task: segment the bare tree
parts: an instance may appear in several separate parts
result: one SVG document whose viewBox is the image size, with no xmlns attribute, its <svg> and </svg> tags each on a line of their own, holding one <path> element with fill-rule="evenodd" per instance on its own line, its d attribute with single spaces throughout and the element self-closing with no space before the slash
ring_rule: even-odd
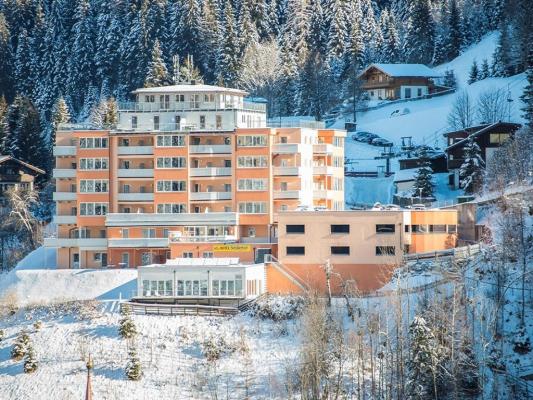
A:
<svg viewBox="0 0 533 400">
<path fill-rule="evenodd" d="M 31 209 L 38 203 L 38 193 L 34 190 L 26 190 L 12 189 L 7 191 L 8 202 L 10 209 L 9 222 L 13 223 L 15 227 L 26 232 L 27 234 L 27 239 L 30 246 L 31 250 L 35 249 L 42 241 L 42 228 L 40 224 L 33 214 Z"/>
<path fill-rule="evenodd" d="M 464 129 L 473 125 L 474 123 L 475 110 L 473 102 L 470 97 L 467 91 L 463 90 L 457 94 L 451 111 L 448 116 L 447 120 L 450 128 L 457 130 Z"/>
<path fill-rule="evenodd" d="M 477 112 L 479 121 L 483 123 L 492 123 L 500 121 L 509 120 L 511 112 L 511 103 L 508 99 L 508 96 L 506 91 L 502 89 L 493 89 L 483 92 L 479 97 L 477 103 Z"/>
</svg>

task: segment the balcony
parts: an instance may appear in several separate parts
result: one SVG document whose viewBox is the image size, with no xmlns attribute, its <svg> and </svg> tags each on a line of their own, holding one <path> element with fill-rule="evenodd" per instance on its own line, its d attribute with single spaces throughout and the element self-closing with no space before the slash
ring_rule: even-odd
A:
<svg viewBox="0 0 533 400">
<path fill-rule="evenodd" d="M 118 107 L 119 111 L 140 112 L 172 112 L 195 111 L 231 111 L 236 110 L 261 112 L 262 113 L 266 113 L 266 105 L 261 103 L 256 103 L 245 101 L 241 104 L 235 104 L 215 102 L 198 102 L 190 101 L 180 102 L 171 101 L 167 102 L 119 102 Z"/>
<path fill-rule="evenodd" d="M 190 154 L 232 154 L 232 149 L 231 145 L 190 145 L 189 150 Z"/>
<path fill-rule="evenodd" d="M 118 193 L 118 201 L 133 201 L 140 202 L 153 201 L 154 199 L 154 194 L 152 193 Z"/>
<path fill-rule="evenodd" d="M 291 144 L 287 143 L 277 143 L 279 144 L 274 144 L 272 147 L 272 152 L 276 154 L 295 154 L 300 153 L 300 144 L 296 143 Z"/>
<path fill-rule="evenodd" d="M 299 176 L 303 173 L 303 169 L 302 167 L 294 166 L 281 166 L 279 167 L 273 167 L 273 172 L 275 176 Z"/>
<path fill-rule="evenodd" d="M 200 243 L 219 242 L 217 243 L 223 242 L 227 243 L 230 242 L 236 242 L 237 238 L 236 236 L 232 235 L 205 236 L 181 236 L 181 232 L 170 232 L 169 239 L 171 243 L 189 243 L 202 242 Z"/>
<path fill-rule="evenodd" d="M 313 153 L 316 154 L 332 154 L 334 149 L 334 147 L 332 144 L 326 143 L 323 143 L 319 144 L 314 144 L 313 147 Z"/>
<path fill-rule="evenodd" d="M 277 190 L 279 191 L 274 191 L 274 199 L 298 199 L 304 197 L 304 192 L 299 190 L 287 190 L 283 191 Z"/>
<path fill-rule="evenodd" d="M 75 156 L 76 154 L 76 146 L 54 146 L 53 149 L 53 154 L 55 157 L 64 156 Z"/>
<path fill-rule="evenodd" d="M 58 224 L 76 224 L 77 220 L 77 216 L 75 215 L 54 215 L 53 218 L 52 222 Z"/>
<path fill-rule="evenodd" d="M 232 196 L 232 192 L 190 192 L 190 196 L 189 196 L 191 201 L 204 201 L 225 200 L 231 200 Z"/>
<path fill-rule="evenodd" d="M 107 250 L 108 239 L 104 238 L 44 238 L 44 246 L 47 247 L 57 248 L 60 247 L 78 247 L 82 250 Z"/>
<path fill-rule="evenodd" d="M 114 238 L 108 240 L 108 244 L 110 248 L 131 248 L 129 247 L 138 248 L 164 248 L 168 247 L 169 242 L 168 238 Z"/>
<path fill-rule="evenodd" d="M 56 201 L 75 201 L 77 198 L 77 193 L 75 192 L 54 192 L 53 195 L 53 200 Z"/>
<path fill-rule="evenodd" d="M 114 227 L 131 226 L 185 226 L 194 225 L 217 226 L 233 226 L 238 225 L 238 214 L 233 212 L 214 212 L 210 213 L 188 213 L 168 214 L 146 213 L 131 214 L 129 213 L 111 213 L 106 215 L 106 226 Z"/>
<path fill-rule="evenodd" d="M 206 177 L 227 176 L 232 176 L 232 167 L 214 167 L 212 168 L 190 168 L 190 177 Z"/>
<path fill-rule="evenodd" d="M 329 199 L 333 198 L 333 192 L 332 190 L 320 189 L 317 189 L 313 190 L 313 199 Z"/>
<path fill-rule="evenodd" d="M 334 173 L 334 167 L 330 166 L 314 166 L 313 169 L 313 174 L 316 175 L 333 175 Z"/>
<path fill-rule="evenodd" d="M 58 179 L 76 178 L 76 169 L 53 169 L 53 178 Z"/>
<path fill-rule="evenodd" d="M 118 149 L 118 154 L 119 156 L 124 155 L 153 155 L 153 146 L 119 146 Z"/>
<path fill-rule="evenodd" d="M 153 178 L 154 176 L 154 170 L 152 169 L 118 169 L 118 177 L 121 178 Z"/>
</svg>

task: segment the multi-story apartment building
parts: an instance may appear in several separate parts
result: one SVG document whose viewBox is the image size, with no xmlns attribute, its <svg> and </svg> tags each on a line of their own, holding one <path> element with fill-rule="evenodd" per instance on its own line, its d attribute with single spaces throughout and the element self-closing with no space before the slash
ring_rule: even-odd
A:
<svg viewBox="0 0 533 400">
<path fill-rule="evenodd" d="M 54 153 L 57 163 L 52 175 L 56 181 L 56 237 L 45 239 L 45 245 L 57 248 L 57 266 L 63 268 L 78 268 L 108 266 L 135 267 L 178 257 L 238 257 L 243 261 L 262 261 L 263 254 L 276 253 L 277 231 L 275 217 L 279 211 L 295 210 L 299 207 L 317 207 L 342 211 L 344 199 L 343 185 L 344 131 L 325 129 L 317 123 L 314 127 L 271 128 L 266 126 L 265 105 L 246 101 L 244 91 L 207 85 L 182 84 L 166 87 L 137 89 L 135 102 L 119 104 L 119 122 L 115 129 L 97 130 L 75 126 L 64 126 L 57 132 Z"/>
</svg>

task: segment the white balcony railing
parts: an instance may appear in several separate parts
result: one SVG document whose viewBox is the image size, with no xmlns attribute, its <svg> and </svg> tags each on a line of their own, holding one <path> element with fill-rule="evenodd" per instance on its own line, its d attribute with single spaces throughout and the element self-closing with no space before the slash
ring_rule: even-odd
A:
<svg viewBox="0 0 533 400">
<path fill-rule="evenodd" d="M 154 176 L 154 170 L 152 169 L 118 169 L 118 177 L 121 178 L 153 178 Z"/>
<path fill-rule="evenodd" d="M 298 176 L 302 174 L 302 167 L 294 166 L 280 166 L 278 167 L 273 167 L 273 171 L 274 175 L 279 176 Z"/>
<path fill-rule="evenodd" d="M 154 199 L 154 194 L 152 193 L 118 193 L 118 201 L 153 201 Z"/>
<path fill-rule="evenodd" d="M 295 154 L 300 153 L 300 144 L 296 143 L 277 143 L 279 144 L 274 144 L 272 147 L 272 152 L 278 154 Z"/>
<path fill-rule="evenodd" d="M 318 154 L 332 154 L 334 149 L 334 146 L 331 144 L 326 143 L 323 143 L 319 144 L 314 144 L 313 147 L 313 153 Z"/>
<path fill-rule="evenodd" d="M 191 192 L 189 196 L 191 201 L 216 200 L 231 200 L 232 196 L 232 192 Z"/>
<path fill-rule="evenodd" d="M 189 152 L 192 154 L 231 154 L 232 150 L 231 145 L 191 145 L 189 148 Z"/>
<path fill-rule="evenodd" d="M 190 177 L 202 177 L 225 176 L 231 176 L 232 172 L 231 167 L 215 167 L 211 168 L 190 168 Z"/>
<path fill-rule="evenodd" d="M 313 169 L 313 174 L 316 175 L 333 175 L 334 171 L 334 167 L 330 166 L 314 166 Z"/>
<path fill-rule="evenodd" d="M 334 192 L 330 190 L 320 189 L 315 189 L 313 192 L 313 198 L 316 199 L 329 199 L 333 198 L 333 196 Z"/>
<path fill-rule="evenodd" d="M 53 218 L 53 223 L 60 224 L 76 224 L 77 220 L 77 216 L 75 215 L 54 215 Z"/>
<path fill-rule="evenodd" d="M 192 225 L 213 226 L 233 226 L 238 225 L 238 214 L 234 212 L 213 212 L 209 213 L 186 213 L 168 214 L 146 213 L 109 213 L 106 217 L 106 226 L 188 226 Z"/>
<path fill-rule="evenodd" d="M 75 156 L 76 154 L 76 146 L 54 146 L 53 149 L 53 155 L 57 157 L 58 156 Z"/>
<path fill-rule="evenodd" d="M 54 192 L 53 195 L 53 200 L 56 201 L 75 201 L 77 197 L 77 193 L 75 192 Z"/>
<path fill-rule="evenodd" d="M 108 244 L 110 248 L 131 248 L 129 247 L 140 248 L 144 247 L 147 248 L 163 248 L 168 247 L 169 242 L 168 238 L 114 238 L 108 240 Z"/>
<path fill-rule="evenodd" d="M 104 238 L 44 238 L 44 246 L 56 248 L 61 247 L 78 247 L 82 250 L 103 250 L 107 249 L 108 239 Z"/>
<path fill-rule="evenodd" d="M 169 236 L 170 242 L 175 243 L 207 242 L 235 242 L 237 239 L 237 237 L 233 235 L 203 236 L 181 236 L 180 233 L 182 232 L 170 232 Z"/>
<path fill-rule="evenodd" d="M 190 101 L 182 102 L 168 101 L 170 102 L 118 102 L 118 109 L 121 111 L 144 112 L 163 112 L 204 111 L 230 111 L 235 110 L 266 112 L 266 105 L 261 103 L 255 103 L 247 101 L 242 102 L 241 104 L 237 103 L 201 102 Z"/>
<path fill-rule="evenodd" d="M 153 146 L 119 146 L 118 149 L 118 155 L 153 155 Z"/>
<path fill-rule="evenodd" d="M 68 178 L 75 178 L 76 176 L 76 169 L 59 169 L 55 168 L 57 169 L 53 169 L 53 178 L 57 179 Z"/>
<path fill-rule="evenodd" d="M 289 190 L 283 191 L 277 190 L 279 191 L 274 191 L 274 199 L 298 199 L 304 197 L 304 192 L 299 190 Z"/>
</svg>

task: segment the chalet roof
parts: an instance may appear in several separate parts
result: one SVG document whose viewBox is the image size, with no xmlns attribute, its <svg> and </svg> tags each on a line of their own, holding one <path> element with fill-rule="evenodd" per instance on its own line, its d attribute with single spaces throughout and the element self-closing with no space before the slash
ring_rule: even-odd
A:
<svg viewBox="0 0 533 400">
<path fill-rule="evenodd" d="M 9 155 L 0 155 L 0 164 L 5 162 L 6 161 L 11 160 L 23 166 L 32 170 L 38 174 L 45 174 L 45 171 L 39 168 L 27 163 L 17 159 Z"/>
<path fill-rule="evenodd" d="M 150 93 L 194 93 L 203 92 L 210 93 L 219 92 L 223 93 L 236 94 L 244 96 L 248 94 L 247 92 L 239 89 L 217 86 L 201 84 L 181 84 L 177 85 L 173 85 L 157 87 L 141 88 L 137 89 L 132 92 L 133 94 Z"/>
<path fill-rule="evenodd" d="M 421 64 L 394 64 L 376 63 L 370 65 L 363 71 L 358 76 L 361 77 L 365 74 L 372 68 L 375 68 L 392 77 L 417 77 L 434 78 L 443 76 L 439 73 L 434 71 L 425 65 Z"/>
<path fill-rule="evenodd" d="M 446 148 L 446 151 L 448 151 L 458 147 L 463 147 L 470 138 L 475 138 L 493 130 L 495 128 L 499 126 L 504 126 L 511 127 L 513 131 L 518 130 L 521 126 L 521 124 L 503 122 L 499 121 L 491 124 L 485 125 L 480 125 L 479 129 L 475 130 L 471 133 L 465 138 L 453 144 Z M 450 132 L 445 134 L 445 136 L 456 133 L 461 131 L 456 131 L 454 132 Z M 470 128 L 465 128 L 465 131 L 472 129 Z"/>
</svg>

